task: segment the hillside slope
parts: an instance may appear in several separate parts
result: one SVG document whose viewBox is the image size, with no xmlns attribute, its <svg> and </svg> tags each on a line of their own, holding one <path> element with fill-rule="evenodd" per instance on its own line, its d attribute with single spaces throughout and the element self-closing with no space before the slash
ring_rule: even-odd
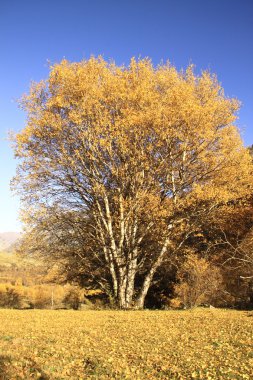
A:
<svg viewBox="0 0 253 380">
<path fill-rule="evenodd" d="M 14 243 L 19 239 L 20 235 L 20 233 L 18 232 L 3 232 L 1 233 L 0 234 L 0 251 L 10 251 Z"/>
</svg>

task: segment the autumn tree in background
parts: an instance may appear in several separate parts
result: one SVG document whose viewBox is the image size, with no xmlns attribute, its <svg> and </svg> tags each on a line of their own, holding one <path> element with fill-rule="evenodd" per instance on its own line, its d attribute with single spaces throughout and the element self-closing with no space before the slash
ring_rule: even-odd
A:
<svg viewBox="0 0 253 380">
<path fill-rule="evenodd" d="M 231 204 L 225 215 L 219 219 L 219 223 L 216 223 L 216 238 L 213 250 L 214 255 L 216 255 L 216 261 L 222 270 L 227 289 L 234 299 L 234 305 L 243 308 L 253 306 L 253 256 L 252 252 L 253 244 L 253 219 L 252 196 L 246 200 L 242 199 Z"/>
<path fill-rule="evenodd" d="M 237 101 L 226 97 L 215 76 L 207 72 L 195 76 L 192 65 L 180 73 L 170 64 L 153 67 L 151 61 L 147 59 L 137 61 L 133 59 L 128 67 L 119 67 L 100 58 L 93 58 L 79 63 L 71 63 L 65 60 L 51 67 L 49 78 L 31 86 L 30 93 L 23 98 L 22 105 L 27 113 L 27 126 L 16 137 L 16 155 L 20 161 L 15 183 L 22 196 L 27 233 L 22 246 L 30 254 L 37 254 L 57 264 L 68 277 L 73 276 L 93 287 L 104 289 L 121 308 L 142 308 L 146 296 L 155 274 L 164 261 L 182 250 L 183 244 L 199 230 L 203 216 L 211 215 L 214 210 L 232 200 L 246 196 L 253 190 L 250 177 L 251 163 L 249 153 L 243 146 L 237 129 L 234 124 L 239 106 Z"/>
</svg>

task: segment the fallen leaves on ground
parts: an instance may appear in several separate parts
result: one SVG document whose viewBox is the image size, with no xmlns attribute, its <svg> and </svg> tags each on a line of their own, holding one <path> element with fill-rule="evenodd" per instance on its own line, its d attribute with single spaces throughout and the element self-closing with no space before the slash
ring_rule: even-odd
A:
<svg viewBox="0 0 253 380">
<path fill-rule="evenodd" d="M 211 309 L 196 309 L 192 311 L 109 311 L 33 310 L 0 310 L 0 379 L 38 379 L 42 380 L 87 379 L 190 379 L 253 379 L 253 316 L 248 312 Z"/>
</svg>

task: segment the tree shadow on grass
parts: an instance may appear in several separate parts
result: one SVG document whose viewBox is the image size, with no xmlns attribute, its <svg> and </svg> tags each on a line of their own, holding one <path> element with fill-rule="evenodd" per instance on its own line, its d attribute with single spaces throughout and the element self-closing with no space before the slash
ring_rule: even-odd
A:
<svg viewBox="0 0 253 380">
<path fill-rule="evenodd" d="M 8 380 L 9 378 L 8 374 L 7 373 L 7 366 L 11 361 L 10 357 L 4 355 L 0 355 L 0 379 L 3 380 Z"/>
<path fill-rule="evenodd" d="M 13 370 L 11 364 L 11 360 L 10 356 L 0 355 L 0 380 L 9 380 L 13 379 Z M 25 368 L 29 373 L 29 378 L 34 378 L 33 374 L 38 374 L 39 372 L 40 376 L 36 379 L 41 380 L 50 380 L 50 378 L 42 371 L 34 360 L 30 359 L 29 360 L 29 365 Z"/>
</svg>

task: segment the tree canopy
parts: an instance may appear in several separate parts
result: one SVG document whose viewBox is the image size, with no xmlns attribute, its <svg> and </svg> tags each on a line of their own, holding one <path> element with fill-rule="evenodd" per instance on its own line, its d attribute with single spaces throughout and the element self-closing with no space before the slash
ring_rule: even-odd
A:
<svg viewBox="0 0 253 380">
<path fill-rule="evenodd" d="M 84 284 L 104 289 L 120 308 L 143 307 L 145 298 L 154 276 L 162 263 L 180 251 L 186 241 L 199 232 L 203 220 L 221 205 L 250 194 L 252 190 L 252 165 L 249 152 L 244 148 L 235 122 L 239 104 L 236 99 L 227 98 L 215 75 L 205 71 L 196 76 L 192 65 L 184 71 L 178 71 L 169 63 L 154 67 L 149 59 L 138 60 L 132 59 L 128 67 L 108 63 L 101 58 L 91 58 L 79 63 L 71 63 L 65 60 L 52 66 L 47 80 L 32 84 L 29 94 L 24 96 L 21 103 L 27 114 L 27 125 L 16 137 L 16 156 L 21 159 L 15 182 L 24 202 L 24 219 L 27 224 L 26 242 L 29 242 L 29 252 L 39 254 L 57 264 L 68 277 L 78 278 Z"/>
</svg>

